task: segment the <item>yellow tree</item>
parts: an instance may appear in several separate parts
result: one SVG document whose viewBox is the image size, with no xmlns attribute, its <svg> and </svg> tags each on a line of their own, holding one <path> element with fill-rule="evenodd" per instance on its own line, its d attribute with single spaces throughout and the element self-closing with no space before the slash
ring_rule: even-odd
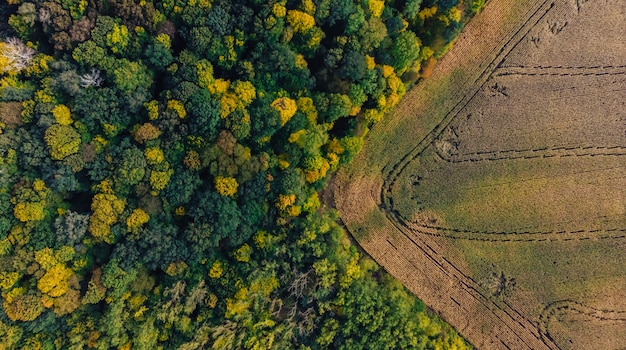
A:
<svg viewBox="0 0 626 350">
<path fill-rule="evenodd" d="M 234 197 L 237 192 L 238 187 L 238 183 L 236 179 L 231 177 L 224 177 L 218 176 L 215 180 L 215 186 L 216 190 L 220 195 L 225 196 Z"/>
<path fill-rule="evenodd" d="M 42 221 L 45 217 L 45 208 L 44 203 L 40 201 L 41 202 L 21 202 L 16 204 L 14 208 L 14 216 L 22 222 L 37 221 Z"/>
<path fill-rule="evenodd" d="M 379 17 L 381 16 L 385 6 L 384 0 L 368 0 L 368 8 L 370 12 L 372 17 Z"/>
<path fill-rule="evenodd" d="M 196 65 L 196 71 L 198 79 L 198 85 L 203 88 L 209 88 L 215 81 L 213 74 L 213 67 L 209 61 L 205 59 L 201 59 Z"/>
<path fill-rule="evenodd" d="M 170 180 L 173 173 L 173 169 L 168 169 L 164 171 L 159 171 L 151 170 L 149 179 L 151 187 L 153 190 L 152 194 L 156 196 L 162 190 L 166 187 Z"/>
<path fill-rule="evenodd" d="M 318 155 L 316 156 L 307 158 L 305 162 L 306 169 L 304 173 L 305 173 L 305 178 L 309 183 L 313 183 L 325 177 L 327 172 L 330 168 L 330 163 L 323 157 Z"/>
<path fill-rule="evenodd" d="M 119 216 L 125 208 L 126 202 L 115 195 L 108 180 L 103 180 L 99 186 L 101 193 L 97 193 L 93 198 L 91 208 L 93 212 L 90 218 L 88 231 L 95 237 L 109 243 L 113 243 L 113 236 L 111 232 L 110 226 L 118 222 Z"/>
<path fill-rule="evenodd" d="M 150 165 L 157 165 L 162 163 L 165 159 L 164 152 L 163 154 L 162 150 L 157 147 L 150 147 L 152 148 L 148 148 L 144 151 L 144 155 L 146 159 L 146 162 Z"/>
<path fill-rule="evenodd" d="M 45 309 L 41 301 L 41 297 L 33 293 L 26 293 L 25 288 L 14 288 L 13 290 L 3 295 L 4 299 L 3 306 L 4 311 L 8 318 L 14 321 L 34 321 Z"/>
<path fill-rule="evenodd" d="M 241 101 L 242 105 L 245 106 L 249 105 L 256 97 L 256 90 L 254 86 L 251 82 L 247 81 L 235 81 L 231 86 L 233 93 L 237 96 L 239 101 Z"/>
<path fill-rule="evenodd" d="M 65 294 L 69 288 L 69 280 L 72 275 L 72 270 L 66 267 L 62 264 L 57 264 L 46 271 L 44 275 L 39 280 L 36 287 L 43 293 L 48 295 L 51 297 L 59 297 Z"/>
<path fill-rule="evenodd" d="M 20 222 L 42 221 L 45 217 L 45 208 L 47 204 L 46 198 L 47 198 L 50 191 L 45 185 L 44 181 L 38 179 L 33 182 L 32 188 L 26 187 L 19 188 L 15 197 L 10 200 L 14 205 L 14 215 Z"/>
<path fill-rule="evenodd" d="M 80 134 L 72 127 L 68 125 L 57 124 L 53 124 L 45 131 L 44 138 L 50 149 L 50 153 L 53 159 L 60 160 L 65 158 L 70 155 L 77 153 L 79 150 L 81 141 Z"/>
<path fill-rule="evenodd" d="M 185 109 L 183 104 L 180 101 L 172 99 L 173 100 L 168 100 L 167 105 L 167 109 L 173 111 L 177 114 L 180 119 L 184 119 L 186 117 L 187 113 L 186 109 Z"/>
<path fill-rule="evenodd" d="M 126 223 L 129 232 L 137 233 L 140 227 L 148 222 L 150 218 L 148 214 L 140 208 L 136 208 L 138 209 L 134 209 L 130 216 L 127 218 Z"/>
<path fill-rule="evenodd" d="M 305 33 L 309 30 L 315 26 L 315 21 L 314 17 L 307 13 L 297 10 L 288 10 L 287 13 L 287 21 L 296 33 Z"/>
<path fill-rule="evenodd" d="M 286 97 L 281 97 L 274 100 L 270 105 L 273 108 L 277 110 L 280 114 L 281 122 L 283 126 L 294 116 L 298 109 L 296 101 L 290 98 Z"/>
<path fill-rule="evenodd" d="M 70 109 L 66 106 L 62 104 L 58 105 L 53 108 L 52 113 L 55 118 L 56 122 L 61 125 L 66 126 L 71 125 L 73 122 L 71 115 Z"/>
</svg>

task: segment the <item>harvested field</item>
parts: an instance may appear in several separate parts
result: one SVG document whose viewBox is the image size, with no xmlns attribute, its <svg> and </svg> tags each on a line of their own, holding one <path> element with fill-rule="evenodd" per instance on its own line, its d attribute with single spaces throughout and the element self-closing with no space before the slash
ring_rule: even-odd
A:
<svg viewBox="0 0 626 350">
<path fill-rule="evenodd" d="M 484 11 L 470 22 L 451 51 L 439 63 L 429 78 L 410 91 L 391 117 L 372 130 L 363 151 L 350 167 L 337 175 L 334 199 L 345 223 L 367 252 L 455 327 L 479 349 L 626 349 L 626 211 L 626 3 L 621 0 L 490 0 Z"/>
</svg>

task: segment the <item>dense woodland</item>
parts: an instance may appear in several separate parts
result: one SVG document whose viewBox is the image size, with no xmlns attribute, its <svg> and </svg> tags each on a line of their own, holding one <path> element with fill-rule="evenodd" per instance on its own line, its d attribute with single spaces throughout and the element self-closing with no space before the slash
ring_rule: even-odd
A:
<svg viewBox="0 0 626 350">
<path fill-rule="evenodd" d="M 320 203 L 319 195 L 331 173 L 358 153 L 369 128 L 383 117 L 445 51 L 466 19 L 482 7 L 482 1 L 432 0 L 387 1 L 381 0 L 7 0 L 0 11 L 0 239 L 0 349 L 354 349 L 403 348 L 464 349 L 469 345 L 352 244 L 338 222 L 337 214 Z"/>
</svg>

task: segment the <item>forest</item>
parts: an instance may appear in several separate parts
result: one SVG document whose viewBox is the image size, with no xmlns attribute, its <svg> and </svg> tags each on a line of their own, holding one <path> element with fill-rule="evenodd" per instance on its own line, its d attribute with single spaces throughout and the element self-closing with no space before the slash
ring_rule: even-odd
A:
<svg viewBox="0 0 626 350">
<path fill-rule="evenodd" d="M 337 213 L 323 204 L 320 195 L 332 173 L 359 152 L 369 129 L 396 105 L 408 88 L 422 78 L 451 45 L 465 22 L 485 4 L 483 0 L 122 0 L 6 0 L 0 12 L 0 349 L 21 349 L 465 349 L 471 346 L 357 247 L 341 227 Z"/>
</svg>

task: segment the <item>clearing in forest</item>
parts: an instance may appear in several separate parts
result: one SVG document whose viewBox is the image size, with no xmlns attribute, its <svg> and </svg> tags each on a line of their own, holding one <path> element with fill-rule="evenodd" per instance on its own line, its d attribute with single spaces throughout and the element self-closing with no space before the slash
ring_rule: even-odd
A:
<svg viewBox="0 0 626 350">
<path fill-rule="evenodd" d="M 391 117 L 372 130 L 361 155 L 338 178 L 335 189 L 336 204 L 347 227 L 370 254 L 480 349 L 616 349 L 626 347 L 626 188 L 626 26 L 626 3 L 621 0 L 491 0 L 482 12 L 470 22 L 454 46 L 425 81 L 409 92 Z"/>
</svg>

